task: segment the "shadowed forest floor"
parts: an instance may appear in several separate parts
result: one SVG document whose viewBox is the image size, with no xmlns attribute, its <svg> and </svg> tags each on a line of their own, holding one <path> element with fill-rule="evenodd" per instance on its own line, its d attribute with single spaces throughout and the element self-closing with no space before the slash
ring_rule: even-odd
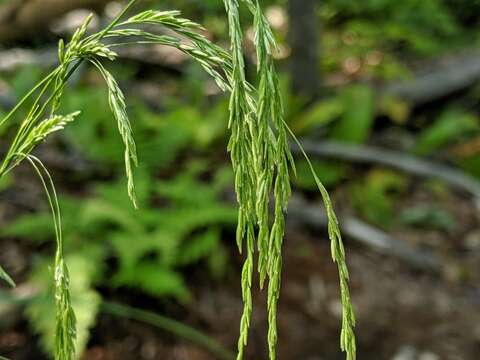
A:
<svg viewBox="0 0 480 360">
<path fill-rule="evenodd" d="M 443 260 L 440 273 L 430 273 L 413 269 L 401 261 L 345 239 L 351 275 L 352 296 L 357 314 L 358 353 L 360 359 L 429 360 L 441 359 L 462 360 L 473 360 L 480 349 L 480 293 L 478 288 L 480 263 L 480 235 L 475 210 L 466 198 L 459 195 L 449 195 L 442 200 L 442 206 L 455 210 L 457 225 L 451 232 L 401 228 L 390 231 L 419 248 L 429 249 Z M 282 360 L 339 360 L 344 358 L 338 349 L 338 335 L 340 323 L 340 306 L 336 270 L 331 261 L 328 244 L 323 233 L 291 226 L 286 238 L 283 286 L 278 318 L 280 339 L 279 353 Z M 229 348 L 234 350 L 241 307 L 238 282 L 241 257 L 235 256 L 235 263 L 223 284 L 213 284 L 198 266 L 186 270 L 194 295 L 194 300 L 184 307 L 174 303 L 163 302 L 126 292 L 100 289 L 105 297 L 155 311 L 183 321 L 211 335 Z M 139 359 L 206 360 L 214 357 L 205 350 L 145 324 L 102 314 L 91 336 L 88 348 L 82 359 L 88 360 Z M 11 320 L 14 326 L 0 334 L 0 352 L 14 360 L 41 359 L 40 351 L 21 314 L 16 314 Z M 266 316 L 262 309 L 265 295 L 257 292 L 247 359 L 266 359 Z M 28 249 L 12 242 L 2 242 L 0 252 L 1 259 L 5 264 L 12 256 L 27 259 L 32 256 Z M 428 201 L 431 194 L 421 186 L 417 186 L 399 207 L 416 202 Z M 337 200 L 343 197 L 341 188 L 336 194 Z"/>
</svg>

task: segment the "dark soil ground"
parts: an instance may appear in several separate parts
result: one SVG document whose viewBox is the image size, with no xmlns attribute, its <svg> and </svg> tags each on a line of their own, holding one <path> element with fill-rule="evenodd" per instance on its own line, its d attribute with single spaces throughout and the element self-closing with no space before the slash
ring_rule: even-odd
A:
<svg viewBox="0 0 480 360">
<path fill-rule="evenodd" d="M 392 233 L 405 241 L 433 251 L 441 260 L 441 268 L 435 272 L 415 270 L 409 264 L 346 239 L 351 279 L 352 296 L 357 315 L 358 353 L 359 360 L 439 360 L 474 360 L 480 357 L 480 223 L 473 206 L 468 198 L 458 195 L 449 195 L 442 201 L 458 223 L 453 232 L 401 228 L 393 229 Z M 345 358 L 338 349 L 341 306 L 339 302 L 338 279 L 336 269 L 330 258 L 329 245 L 323 234 L 306 229 L 290 229 L 286 239 L 282 295 L 279 308 L 279 360 L 339 360 Z M 192 269 L 190 276 L 195 299 L 189 305 L 167 304 L 129 294 L 109 293 L 106 297 L 166 314 L 204 331 L 231 349 L 235 348 L 241 307 L 239 281 L 240 258 L 236 257 L 235 270 L 227 276 L 228 283 L 214 284 L 201 273 L 201 269 Z M 129 360 L 150 359 L 173 360 L 206 360 L 215 358 L 202 348 L 145 324 L 107 315 L 100 315 L 83 360 Z M 0 327 L 0 353 L 14 360 L 44 359 L 37 345 L 37 339 L 28 329 L 27 323 L 18 308 L 18 314 L 8 314 L 8 327 Z M 265 294 L 257 291 L 247 359 L 267 359 L 266 335 Z M 0 257 L 3 262 L 12 256 L 25 261 L 32 255 L 21 245 L 6 241 L 0 241 Z M 429 194 L 420 189 L 409 194 L 407 202 L 428 200 Z"/>
</svg>

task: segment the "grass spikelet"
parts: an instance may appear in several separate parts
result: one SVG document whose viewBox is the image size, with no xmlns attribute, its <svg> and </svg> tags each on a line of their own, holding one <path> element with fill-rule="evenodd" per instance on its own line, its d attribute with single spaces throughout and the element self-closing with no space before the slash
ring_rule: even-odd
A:
<svg viewBox="0 0 480 360">
<path fill-rule="evenodd" d="M 356 323 L 354 311 L 351 301 L 348 283 L 349 279 L 349 274 L 346 263 L 346 259 L 344 247 L 337 217 L 334 210 L 329 194 L 321 182 L 308 156 L 302 146 L 300 142 L 295 136 L 291 130 L 287 127 L 288 130 L 306 160 L 322 198 L 326 209 L 328 222 L 328 231 L 331 247 L 331 254 L 333 261 L 337 264 L 339 276 L 341 300 L 342 306 L 342 326 L 340 338 L 340 344 L 341 350 L 345 352 L 347 360 L 356 360 L 356 342 L 354 328 Z"/>
<path fill-rule="evenodd" d="M 255 230 L 257 214 L 256 209 L 257 178 L 261 176 L 258 172 L 260 160 L 258 156 L 257 137 L 255 120 L 251 117 L 254 113 L 249 109 L 247 84 L 245 74 L 242 46 L 242 40 L 243 36 L 239 16 L 238 2 L 234 0 L 224 0 L 224 4 L 228 18 L 232 57 L 232 71 L 230 77 L 231 87 L 229 128 L 231 129 L 231 136 L 228 148 L 230 152 L 235 178 L 235 187 L 239 209 L 239 216 L 237 228 L 237 245 L 241 251 L 242 245 L 246 240 L 246 256 L 242 273 L 242 295 L 244 303 L 243 313 L 241 319 L 237 358 L 239 360 L 243 359 L 244 349 L 247 343 L 252 309 L 252 297 L 251 290 L 254 264 Z"/>
<path fill-rule="evenodd" d="M 133 165 L 137 166 L 138 164 L 135 141 L 134 142 L 133 133 L 127 113 L 126 108 L 125 98 L 118 84 L 110 72 L 109 73 L 97 59 L 90 60 L 101 73 L 107 85 L 109 104 L 112 112 L 117 122 L 119 131 L 125 146 L 125 153 L 124 157 L 126 173 L 128 185 L 128 194 L 135 207 L 137 207 L 134 185 L 133 174 Z"/>
<path fill-rule="evenodd" d="M 80 113 L 79 111 L 72 113 L 65 116 L 57 115 L 51 117 L 45 120 L 35 127 L 32 130 L 25 141 L 22 145 L 19 150 L 20 153 L 29 154 L 33 148 L 37 146 L 40 142 L 44 141 L 47 137 L 55 132 L 62 130 L 68 123 L 73 122 Z"/>
<path fill-rule="evenodd" d="M 263 163 L 272 163 L 275 170 L 274 177 L 268 185 L 270 190 L 263 200 L 260 196 L 257 201 L 262 201 L 268 204 L 268 195 L 273 190 L 275 204 L 274 209 L 274 221 L 267 247 L 264 240 L 259 237 L 259 261 L 264 258 L 267 265 L 266 269 L 261 267 L 266 265 L 259 262 L 260 277 L 267 271 L 269 282 L 267 302 L 269 326 L 268 335 L 269 356 L 271 360 L 276 359 L 277 329 L 276 318 L 278 301 L 280 294 L 282 263 L 282 248 L 285 229 L 285 213 L 291 193 L 289 166 L 290 149 L 288 145 L 286 131 L 284 125 L 284 109 L 279 89 L 272 51 L 277 48 L 270 28 L 258 1 L 254 5 L 249 1 L 249 7 L 254 15 L 255 40 L 258 60 L 258 73 L 260 78 L 257 113 L 261 137 L 258 141 L 263 145 L 265 157 L 272 156 L 272 161 L 266 158 Z M 270 130 L 270 121 L 276 135 L 275 143 L 269 137 Z M 266 178 L 272 171 L 270 167 L 263 168 L 264 176 L 261 178 Z M 264 215 L 266 225 L 259 224 L 260 229 L 268 224 L 268 215 Z"/>
</svg>

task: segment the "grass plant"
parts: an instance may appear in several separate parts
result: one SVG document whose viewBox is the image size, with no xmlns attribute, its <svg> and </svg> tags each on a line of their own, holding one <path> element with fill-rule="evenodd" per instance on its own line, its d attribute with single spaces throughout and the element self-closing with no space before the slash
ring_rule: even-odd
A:
<svg viewBox="0 0 480 360">
<path fill-rule="evenodd" d="M 75 358 L 75 315 L 70 298 L 69 275 L 63 252 L 62 227 L 60 209 L 52 177 L 40 160 L 31 154 L 37 145 L 54 133 L 59 131 L 80 116 L 80 112 L 64 115 L 57 114 L 69 79 L 82 63 L 90 63 L 99 71 L 107 86 L 109 103 L 125 148 L 124 158 L 128 193 L 133 205 L 137 206 L 135 192 L 134 169 L 138 162 L 135 143 L 124 96 L 115 78 L 107 69 L 106 63 L 117 60 L 117 47 L 139 44 L 158 44 L 176 48 L 194 59 L 211 75 L 221 89 L 230 93 L 229 122 L 231 136 L 228 146 L 235 178 L 234 183 L 238 204 L 237 245 L 245 254 L 241 283 L 244 308 L 240 323 L 237 360 L 243 359 L 248 338 L 253 303 L 251 291 L 256 252 L 258 256 L 257 267 L 262 288 L 267 282 L 268 339 L 269 359 L 276 359 L 278 301 L 280 293 L 285 216 L 291 192 L 290 178 L 296 171 L 288 140 L 289 134 L 302 147 L 285 122 L 284 110 L 274 63 L 275 39 L 258 0 L 242 0 L 253 16 L 258 64 L 257 68 L 258 88 L 247 82 L 243 52 L 243 32 L 240 19 L 239 2 L 235 0 L 224 0 L 231 42 L 229 52 L 214 44 L 200 34 L 201 26 L 189 20 L 181 18 L 179 11 L 145 11 L 124 20 L 127 12 L 138 0 L 132 0 L 112 23 L 100 32 L 88 35 L 89 16 L 68 43 L 59 42 L 58 66 L 34 87 L 0 122 L 0 127 L 9 121 L 21 107 L 29 105 L 30 109 L 20 126 L 0 167 L 0 177 L 8 173 L 26 159 L 40 178 L 52 211 L 56 240 L 56 251 L 54 271 L 56 314 L 55 360 L 70 360 Z M 347 353 L 347 360 L 355 360 L 354 315 L 348 288 L 348 272 L 345 261 L 345 253 L 337 220 L 329 196 L 304 152 L 324 201 L 329 219 L 328 228 L 333 259 L 338 265 L 343 312 L 341 338 L 341 349 Z M 149 30 L 159 25 L 168 29 L 175 35 L 160 35 Z M 1 267 L 0 276 L 13 286 L 13 281 Z"/>
</svg>

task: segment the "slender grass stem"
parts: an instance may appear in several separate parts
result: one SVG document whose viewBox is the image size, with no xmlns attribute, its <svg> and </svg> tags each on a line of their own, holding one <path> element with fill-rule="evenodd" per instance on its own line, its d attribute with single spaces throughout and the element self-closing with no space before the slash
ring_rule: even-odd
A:
<svg viewBox="0 0 480 360">
<path fill-rule="evenodd" d="M 300 150 L 308 165 L 313 176 L 318 189 L 322 196 L 327 213 L 328 223 L 328 232 L 331 244 L 331 254 L 333 261 L 337 264 L 339 276 L 342 310 L 342 327 L 340 339 L 340 347 L 346 354 L 347 360 L 356 360 L 356 340 L 354 330 L 356 323 L 354 311 L 351 301 L 348 283 L 349 279 L 349 273 L 347 267 L 344 247 L 338 221 L 328 192 L 320 180 L 309 157 L 305 151 L 301 143 L 290 128 L 285 124 L 287 130 Z"/>
<path fill-rule="evenodd" d="M 233 360 L 235 356 L 214 339 L 195 329 L 183 323 L 150 311 L 140 309 L 119 303 L 111 302 L 103 302 L 101 305 L 101 309 L 104 313 L 127 318 L 149 324 L 166 331 L 181 338 L 183 338 L 201 346 L 210 351 L 214 356 L 220 360 Z"/>
<path fill-rule="evenodd" d="M 126 318 L 151 325 L 167 332 L 198 345 L 206 349 L 219 360 L 232 360 L 236 357 L 218 341 L 202 332 L 190 326 L 169 317 L 147 310 L 141 309 L 117 302 L 103 301 L 100 305 L 100 311 L 106 314 L 118 317 Z M 19 297 L 0 289 L 0 303 L 5 303 L 14 304 L 18 306 L 24 306 L 34 301 L 45 301 L 45 297 L 39 294 L 33 295 L 26 297 Z"/>
<path fill-rule="evenodd" d="M 104 38 L 106 34 L 116 26 L 123 17 L 130 9 L 132 7 L 139 1 L 137 0 L 131 0 L 123 9 L 111 23 L 103 30 L 98 34 L 98 38 L 96 39 L 99 41 Z"/>
<path fill-rule="evenodd" d="M 10 111 L 0 122 L 0 127 L 13 116 L 30 97 L 43 85 L 56 75 L 56 70 L 55 70 L 48 75 L 31 89 Z"/>
</svg>

